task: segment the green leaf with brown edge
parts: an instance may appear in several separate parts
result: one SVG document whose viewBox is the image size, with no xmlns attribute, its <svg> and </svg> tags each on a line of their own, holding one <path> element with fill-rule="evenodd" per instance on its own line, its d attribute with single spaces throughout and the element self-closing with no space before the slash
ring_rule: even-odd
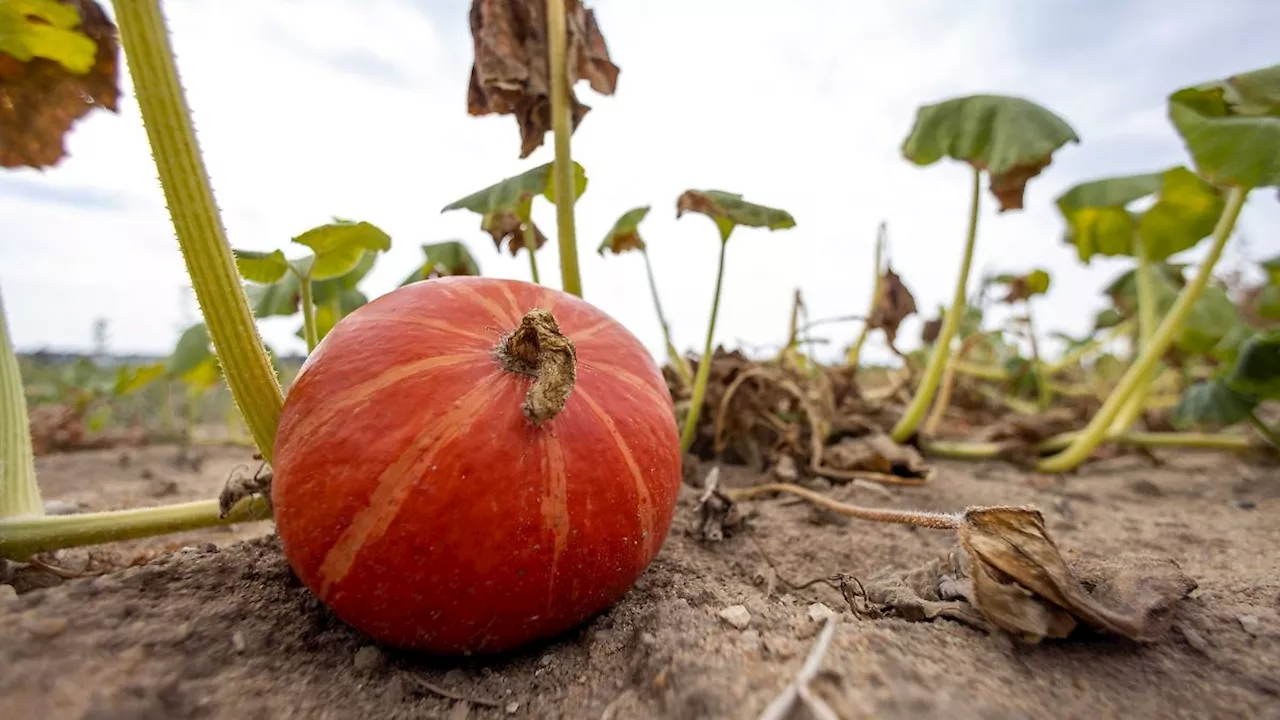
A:
<svg viewBox="0 0 1280 720">
<path fill-rule="evenodd" d="M 1170 415 L 1170 422 L 1177 428 L 1202 427 L 1223 427 L 1236 424 L 1248 418 L 1259 402 L 1255 396 L 1235 390 L 1219 377 L 1214 377 L 1192 385 L 1185 390 Z"/>
<path fill-rule="evenodd" d="M 1138 252 L 1134 244 L 1135 236 L 1141 239 L 1150 260 L 1158 262 L 1192 247 L 1213 231 L 1224 205 L 1221 192 L 1186 168 L 1179 166 L 1157 173 L 1124 176 L 1082 183 L 1061 194 L 1055 203 L 1067 224 L 1066 242 L 1075 246 L 1080 260 L 1087 263 L 1094 255 L 1135 257 Z M 1156 195 L 1156 202 L 1145 212 L 1134 212 L 1127 206 L 1151 195 Z"/>
<path fill-rule="evenodd" d="M 651 207 L 647 205 L 631 209 L 619 217 L 602 242 L 597 251 L 602 257 L 608 249 L 615 255 L 632 250 L 644 250 L 646 246 L 638 230 L 638 226 L 645 218 L 650 211 Z"/>
<path fill-rule="evenodd" d="M 95 62 L 97 43 L 78 29 L 82 23 L 78 5 L 50 0 L 4 0 L 0 5 L 0 53 L 6 53 L 23 64 L 39 57 L 56 62 L 69 72 L 79 75 L 88 74 Z"/>
<path fill-rule="evenodd" d="M 1168 99 L 1168 117 L 1182 138 L 1200 174 L 1216 185 L 1240 186 L 1248 188 L 1280 186 L 1280 64 L 1271 66 L 1184 88 L 1172 93 Z"/>
<path fill-rule="evenodd" d="M 314 228 L 292 239 L 296 243 L 309 247 L 315 255 L 309 269 L 309 279 L 317 281 L 339 277 L 356 269 L 367 252 L 378 252 L 390 250 L 392 238 L 379 228 L 367 222 L 336 219 L 334 222 Z"/>
<path fill-rule="evenodd" d="M 290 266 L 282 250 L 279 249 L 269 252 L 232 249 L 238 271 L 244 279 L 255 283 L 266 284 L 277 282 L 289 272 Z"/>
<path fill-rule="evenodd" d="M 1271 400 L 1280 399 L 1280 331 L 1273 330 L 1256 334 L 1242 345 L 1235 362 L 1227 376 L 1225 381 L 1234 392 L 1255 396 L 1262 399 Z"/>
<path fill-rule="evenodd" d="M 437 277 L 452 276 L 480 276 L 481 272 L 479 265 L 464 243 L 455 240 L 431 244 L 425 244 L 421 246 L 424 256 L 423 263 L 401 283 L 401 287 L 412 283 Z"/>
<path fill-rule="evenodd" d="M 1003 274 L 993 277 L 992 282 L 1007 287 L 1007 295 L 1000 301 L 1006 303 L 1025 301 L 1037 295 L 1042 295 L 1047 293 L 1051 285 L 1051 277 L 1047 271 L 1038 268 L 1022 275 Z"/>
<path fill-rule="evenodd" d="M 1069 142 L 1079 143 L 1079 137 L 1066 121 L 1048 109 L 1023 98 L 988 94 L 979 94 L 945 100 L 918 108 L 912 128 L 900 151 L 908 161 L 920 166 L 928 166 L 946 157 L 967 163 L 990 174 L 990 190 L 998 201 L 1001 212 L 1022 209 L 1026 184 L 1052 162 L 1052 154 Z"/>
<path fill-rule="evenodd" d="M 742 195 L 716 190 L 686 190 L 677 200 L 677 220 L 686 212 L 699 213 L 711 218 L 718 228 L 722 241 L 727 241 L 734 229 L 739 226 L 766 228 L 770 230 L 788 229 L 797 226 L 794 219 L 786 210 L 745 202 Z"/>
<path fill-rule="evenodd" d="M 525 235 L 526 229 L 534 236 L 536 250 L 547 242 L 546 236 L 532 223 L 531 212 L 533 199 L 540 195 L 554 204 L 555 193 L 552 163 L 547 163 L 494 184 L 451 203 L 443 208 L 442 212 L 454 210 L 468 210 L 481 215 L 481 229 L 490 234 L 499 250 L 506 243 L 512 255 L 527 245 Z M 581 197 L 589 184 L 585 169 L 575 161 L 573 167 L 576 194 L 575 201 Z"/>
</svg>

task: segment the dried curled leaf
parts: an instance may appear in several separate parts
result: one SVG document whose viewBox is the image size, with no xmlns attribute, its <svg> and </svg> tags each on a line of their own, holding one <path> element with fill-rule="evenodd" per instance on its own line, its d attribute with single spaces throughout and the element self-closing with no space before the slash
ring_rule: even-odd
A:
<svg viewBox="0 0 1280 720">
<path fill-rule="evenodd" d="M 554 204 L 556 196 L 555 180 L 552 172 L 553 163 L 546 163 L 515 176 L 509 177 L 447 205 L 442 212 L 464 209 L 481 215 L 481 229 L 489 233 L 500 250 L 505 242 L 513 256 L 521 249 L 533 244 L 532 251 L 541 248 L 548 239 L 531 220 L 532 202 L 539 194 Z M 578 162 L 573 162 L 575 203 L 589 186 L 585 170 Z"/>
<path fill-rule="evenodd" d="M 1051 284 L 1051 277 L 1048 272 L 1042 269 L 1036 269 L 1022 275 L 1001 275 L 993 278 L 993 282 L 1005 286 L 1007 290 L 1006 296 L 1000 300 L 1005 303 L 1024 302 L 1036 295 L 1042 295 L 1047 293 Z"/>
<path fill-rule="evenodd" d="M 823 464 L 826 468 L 844 473 L 865 473 L 926 481 L 932 476 L 933 472 L 926 464 L 919 452 L 913 447 L 897 444 L 886 434 L 876 432 L 863 437 L 845 437 L 823 449 Z"/>
<path fill-rule="evenodd" d="M 774 230 L 794 228 L 796 224 L 794 218 L 785 210 L 747 202 L 738 194 L 715 190 L 687 190 L 677 198 L 677 218 L 682 217 L 685 212 L 693 212 L 705 215 L 713 220 L 720 232 L 722 241 L 726 241 L 736 226 L 759 227 Z"/>
<path fill-rule="evenodd" d="M 615 223 L 598 248 L 597 253 L 603 256 L 607 249 L 615 255 L 634 250 L 645 250 L 646 246 L 639 232 L 638 227 L 650 211 L 650 206 L 641 206 L 630 210 L 623 214 Z"/>
<path fill-rule="evenodd" d="M 1075 574 L 1049 536 L 1041 513 L 1033 508 L 1007 507 L 983 507 L 968 509 L 958 530 L 961 546 L 968 557 L 975 604 L 989 621 L 1024 642 L 1037 643 L 1046 638 L 1066 638 L 1080 622 L 1100 631 L 1148 642 L 1164 634 L 1172 608 L 1198 586 L 1171 559 L 1117 558 L 1087 564 Z"/>
<path fill-rule="evenodd" d="M 887 341 L 891 346 L 895 343 L 897 330 L 905 318 L 917 311 L 916 303 L 913 295 L 893 270 L 887 266 L 878 286 L 877 298 L 867 322 L 869 328 L 882 330 L 885 334 Z"/>
<path fill-rule="evenodd" d="M 470 12 L 470 27 L 473 39 L 474 55 L 467 96 L 467 112 L 474 116 L 493 114 L 513 115 L 519 125 L 521 137 L 521 158 L 527 157 L 543 143 L 551 122 L 546 3 L 542 0 L 473 0 Z M 585 78 L 598 94 L 613 95 L 620 70 L 612 61 L 592 10 L 586 9 L 579 0 L 565 0 L 567 45 L 566 65 L 570 76 L 569 93 L 573 130 L 591 109 L 576 99 L 573 84 Z"/>
<path fill-rule="evenodd" d="M 36 42 L 33 49 L 29 36 L 32 29 L 54 28 L 44 16 L 13 14 L 14 6 L 6 1 L 0 21 L 4 25 L 5 50 L 0 50 L 0 166 L 8 168 L 27 167 L 42 169 L 54 166 L 66 156 L 65 137 L 73 124 L 96 107 L 116 112 L 119 95 L 118 76 L 119 49 L 116 28 L 99 5 L 91 0 L 65 0 L 47 9 L 59 6 L 79 12 L 78 34 L 72 35 L 71 42 L 81 34 L 95 45 L 91 67 L 77 74 L 82 65 L 72 47 L 70 54 L 59 51 L 58 45 Z M 13 23 L 17 30 L 10 30 L 8 14 L 26 22 Z M 41 55 L 59 57 L 71 62 L 72 70 L 58 61 Z M 17 56 L 6 50 L 18 50 Z M 35 7 L 51 3 L 34 3 Z"/>
</svg>

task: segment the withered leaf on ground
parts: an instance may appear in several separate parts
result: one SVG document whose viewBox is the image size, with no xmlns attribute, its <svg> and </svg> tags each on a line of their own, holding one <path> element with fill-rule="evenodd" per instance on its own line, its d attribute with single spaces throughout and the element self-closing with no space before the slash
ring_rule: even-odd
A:
<svg viewBox="0 0 1280 720">
<path fill-rule="evenodd" d="M 473 39 L 474 56 L 467 96 L 467 112 L 474 116 L 498 114 L 515 116 L 521 135 L 521 158 L 527 157 L 543 143 L 551 122 L 546 6 L 545 0 L 473 0 L 470 12 L 470 27 Z M 573 85 L 584 78 L 598 94 L 613 95 L 620 70 L 612 61 L 592 10 L 585 8 L 579 0 L 565 0 L 567 45 L 566 65 L 570 76 L 569 93 L 573 130 L 591 109 L 577 99 Z"/>
<path fill-rule="evenodd" d="M 830 470 L 851 473 L 860 472 L 911 479 L 927 480 L 933 473 L 915 448 L 895 443 L 891 437 L 883 433 L 876 432 L 863 437 L 845 437 L 823 449 L 823 465 Z"/>
<path fill-rule="evenodd" d="M 882 572 L 863 582 L 866 601 L 881 613 L 914 622 L 931 621 L 938 618 L 950 619 L 987 632 L 995 629 L 972 604 L 972 588 L 962 556 L 952 552 L 945 557 L 933 559 L 915 569 L 904 571 L 893 569 Z"/>
<path fill-rule="evenodd" d="M 73 124 L 95 108 L 103 108 L 116 113 L 119 95 L 118 76 L 119 50 L 116 28 L 99 5 L 91 0 L 65 0 L 62 4 L 76 9 L 81 19 L 79 30 L 96 44 L 96 54 L 91 68 L 84 74 L 75 74 L 55 60 L 37 56 L 25 63 L 0 50 L 0 166 L 8 168 L 27 167 L 42 169 L 56 165 L 66 154 L 64 138 Z"/>
<path fill-rule="evenodd" d="M 1011 413 L 979 432 L 976 440 L 983 442 L 995 442 L 1004 445 L 1003 456 L 1008 457 L 1019 454 L 1034 455 L 1034 446 L 1056 435 L 1076 429 L 1082 424 L 1077 410 L 1072 407 L 1054 407 L 1036 414 Z"/>
<path fill-rule="evenodd" d="M 880 281 L 877 298 L 867 322 L 869 328 L 882 330 L 890 346 L 894 346 L 897 331 L 903 320 L 918 310 L 912 294 L 899 277 L 891 268 L 887 267 Z"/>
</svg>

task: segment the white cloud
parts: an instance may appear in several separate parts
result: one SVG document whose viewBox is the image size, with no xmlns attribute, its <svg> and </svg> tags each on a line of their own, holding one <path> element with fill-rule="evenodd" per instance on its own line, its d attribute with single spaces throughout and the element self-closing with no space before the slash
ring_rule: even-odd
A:
<svg viewBox="0 0 1280 720">
<path fill-rule="evenodd" d="M 1082 268 L 1065 245 L 1051 199 L 1071 184 L 1100 174 L 1138 172 L 1187 161 L 1163 115 L 1163 97 L 1176 86 L 1271 62 L 1261 44 L 1196 42 L 1210 8 L 1184 0 L 1171 3 L 1161 23 L 1116 29 L 1099 43 L 1126 36 L 1139 69 L 1115 68 L 1092 61 L 1089 47 L 1049 58 L 1015 39 L 1027 28 L 1012 18 L 1010 2 L 796 3 L 786 7 L 756 0 L 601 0 L 593 4 L 622 74 L 615 98 L 578 90 L 593 110 L 574 137 L 574 153 L 592 178 L 576 219 L 586 295 L 659 351 L 660 334 L 638 257 L 597 257 L 593 250 L 618 214 L 641 203 L 655 208 L 643 226 L 678 346 L 700 350 L 711 300 L 717 247 L 714 229 L 703 217 L 674 218 L 675 197 L 687 187 L 721 188 L 792 211 L 799 227 L 778 233 L 742 229 L 731 241 L 717 340 L 765 345 L 783 340 L 793 288 L 802 287 L 814 318 L 863 312 L 870 291 L 872 245 L 878 221 L 889 221 L 893 264 L 927 311 L 951 299 L 966 220 L 968 173 L 953 162 L 915 169 L 897 154 L 917 105 L 972 91 L 1026 95 L 1064 115 L 1083 137 L 1030 185 L 1025 212 L 998 215 L 985 193 L 975 270 L 1047 267 L 1055 272 L 1055 290 L 1037 306 L 1041 328 L 1083 332 L 1100 302 L 1096 290 L 1124 265 L 1118 260 Z M 527 259 L 498 254 L 468 212 L 439 213 L 446 202 L 551 158 L 551 142 L 521 162 L 515 121 L 508 117 L 472 118 L 464 113 L 471 44 L 463 1 L 421 12 L 408 2 L 171 2 L 166 4 L 185 87 L 230 238 L 237 247 L 268 249 L 333 216 L 369 220 L 389 231 L 396 243 L 366 283 L 371 295 L 389 291 L 416 265 L 421 242 L 465 239 L 489 275 L 528 278 Z M 126 211 L 83 210 L 0 195 L 0 279 L 14 339 L 21 348 L 87 346 L 94 317 L 108 317 L 117 349 L 164 352 L 174 342 L 183 314 L 179 291 L 187 283 L 127 75 L 120 116 L 92 115 L 69 138 L 70 159 L 48 173 L 18 172 L 17 178 L 56 187 L 91 187 L 121 194 L 131 203 Z M 1242 217 L 1255 257 L 1280 252 L 1275 199 L 1258 192 Z M 278 348 L 300 349 L 293 322 L 271 321 L 265 335 Z M 1205 73 L 1165 78 L 1156 68 L 1203 54 Z M 555 242 L 538 254 L 544 282 L 559 285 Z M 856 328 L 836 325 L 829 334 L 842 346 Z M 555 212 L 544 204 L 535 217 L 551 229 Z M 902 332 L 910 345 L 920 324 L 912 321 Z M 1099 2 L 1084 4 L 1100 17 L 1112 11 Z"/>
</svg>

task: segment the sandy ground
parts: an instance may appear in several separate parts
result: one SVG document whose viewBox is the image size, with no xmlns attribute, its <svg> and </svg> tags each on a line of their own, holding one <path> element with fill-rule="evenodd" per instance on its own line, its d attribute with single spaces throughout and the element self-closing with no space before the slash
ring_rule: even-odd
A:
<svg viewBox="0 0 1280 720">
<path fill-rule="evenodd" d="M 748 525 L 715 544 L 696 536 L 697 483 L 710 466 L 690 466 L 671 534 L 655 562 L 619 604 L 558 640 L 500 657 L 441 660 L 378 648 L 331 616 L 292 576 L 266 523 L 64 553 L 57 562 L 72 569 L 95 563 L 134 566 L 62 582 L 28 573 L 18 589 L 0 586 L 0 715 L 15 720 L 77 718 L 755 718 L 797 673 L 822 626 L 823 606 L 836 612 L 835 634 L 813 687 L 843 718 L 1280 718 L 1280 471 L 1217 454 L 1162 454 L 1162 467 L 1134 457 L 1110 460 L 1066 477 L 1037 476 L 1004 465 L 942 462 L 930 485 L 911 488 L 822 487 L 835 499 L 894 507 L 953 510 L 976 504 L 1033 503 L 1042 509 L 1061 549 L 1110 556 L 1133 551 L 1172 557 L 1199 587 L 1179 605 L 1167 635 L 1147 645 L 1095 636 L 1023 646 L 952 621 L 918 622 L 866 615 L 828 584 L 796 585 L 841 574 L 858 578 L 920 565 L 955 547 L 953 533 L 847 520 L 779 496 L 750 502 Z M 209 449 L 198 469 L 178 462 L 175 447 L 86 452 L 40 458 L 39 471 L 46 498 L 95 509 L 213 497 L 234 465 L 255 466 L 246 449 Z M 737 487 L 762 481 L 739 468 L 724 467 L 721 481 Z M 738 604 L 751 616 L 743 629 L 726 622 L 720 612 Z"/>
</svg>

